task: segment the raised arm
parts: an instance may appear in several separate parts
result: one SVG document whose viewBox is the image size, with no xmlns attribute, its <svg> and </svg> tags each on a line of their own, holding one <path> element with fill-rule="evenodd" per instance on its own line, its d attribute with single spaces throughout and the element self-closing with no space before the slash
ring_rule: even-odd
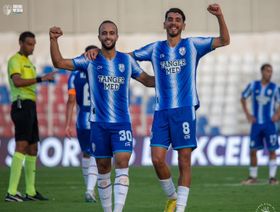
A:
<svg viewBox="0 0 280 212">
<path fill-rule="evenodd" d="M 155 87 L 155 77 L 150 75 L 143 71 L 140 75 L 140 76 L 136 78 L 134 79 L 138 81 L 147 87 Z"/>
<path fill-rule="evenodd" d="M 53 27 L 49 29 L 50 43 L 50 51 L 52 60 L 54 67 L 63 69 L 72 70 L 75 68 L 71 59 L 64 59 L 61 54 L 59 48 L 59 46 L 57 40 L 59 37 L 63 35 L 63 34 L 62 30 L 58 27 Z"/>
<path fill-rule="evenodd" d="M 215 38 L 214 39 L 212 46 L 213 49 L 220 47 L 225 46 L 230 44 L 230 37 L 228 29 L 226 24 L 224 18 L 222 11 L 219 5 L 217 4 L 212 4 L 208 6 L 207 10 L 212 14 L 216 16 L 218 20 L 220 32 L 220 36 Z"/>
</svg>

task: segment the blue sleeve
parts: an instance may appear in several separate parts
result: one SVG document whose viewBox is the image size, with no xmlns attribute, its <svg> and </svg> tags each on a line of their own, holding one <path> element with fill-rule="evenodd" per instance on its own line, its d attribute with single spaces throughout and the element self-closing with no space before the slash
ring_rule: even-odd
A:
<svg viewBox="0 0 280 212">
<path fill-rule="evenodd" d="M 199 58 L 203 57 L 205 55 L 210 52 L 214 50 L 212 47 L 212 42 L 213 44 L 214 38 L 212 37 L 198 37 L 194 38 L 191 38 L 192 42 L 195 47 Z"/>
<path fill-rule="evenodd" d="M 73 71 L 73 73 L 72 71 L 68 79 L 68 90 L 72 89 L 76 89 L 75 88 L 74 82 L 77 71 Z"/>
<path fill-rule="evenodd" d="M 243 97 L 241 98 L 245 98 L 245 99 L 249 97 L 252 93 L 252 91 L 253 83 L 249 83 L 251 84 L 248 84 L 244 91 L 243 91 L 241 96 Z"/>
<path fill-rule="evenodd" d="M 139 77 L 143 71 L 137 62 L 131 57 L 130 56 L 131 67 L 131 71 L 132 69 L 131 74 L 132 78 L 134 78 L 134 79 Z"/>
<path fill-rule="evenodd" d="M 149 44 L 137 50 L 133 51 L 133 58 L 138 61 L 151 61 L 154 48 L 156 43 L 152 43 L 150 44 Z"/>
<path fill-rule="evenodd" d="M 86 72 L 84 71 L 86 71 L 90 61 L 84 56 L 82 55 L 80 56 L 79 56 L 73 59 L 72 60 L 74 67 L 74 69 L 78 70 Z"/>
</svg>

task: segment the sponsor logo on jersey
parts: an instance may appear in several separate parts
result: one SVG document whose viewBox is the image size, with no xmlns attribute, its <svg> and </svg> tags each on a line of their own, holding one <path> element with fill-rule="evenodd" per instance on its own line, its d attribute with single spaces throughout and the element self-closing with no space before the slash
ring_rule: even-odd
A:
<svg viewBox="0 0 280 212">
<path fill-rule="evenodd" d="M 179 60 L 165 61 L 160 62 L 161 68 L 161 69 L 165 70 L 167 76 L 168 75 L 178 73 L 181 71 L 182 67 L 186 65 L 186 60 L 184 59 L 177 59 Z"/>
<path fill-rule="evenodd" d="M 125 78 L 123 77 L 112 76 L 98 75 L 99 82 L 104 84 L 104 90 L 118 91 L 120 87 L 121 84 L 124 84 L 125 80 Z"/>
</svg>

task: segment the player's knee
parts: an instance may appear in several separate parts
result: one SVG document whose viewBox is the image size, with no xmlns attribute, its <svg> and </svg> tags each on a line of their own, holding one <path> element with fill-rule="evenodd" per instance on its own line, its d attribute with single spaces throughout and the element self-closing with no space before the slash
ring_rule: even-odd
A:
<svg viewBox="0 0 280 212">
<path fill-rule="evenodd" d="M 166 165 L 165 160 L 165 159 L 160 157 L 154 156 L 152 158 L 152 162 L 154 166 L 157 166 L 162 167 Z"/>
</svg>

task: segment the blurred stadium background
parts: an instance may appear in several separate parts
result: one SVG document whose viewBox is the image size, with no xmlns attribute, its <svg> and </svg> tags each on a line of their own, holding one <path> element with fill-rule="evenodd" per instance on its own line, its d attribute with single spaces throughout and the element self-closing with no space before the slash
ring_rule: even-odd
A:
<svg viewBox="0 0 280 212">
<path fill-rule="evenodd" d="M 5 166 L 10 164 L 13 147 L 13 125 L 10 118 L 10 102 L 7 72 L 7 60 L 19 49 L 18 42 L 19 33 L 26 30 L 35 32 L 37 42 L 34 53 L 31 59 L 36 66 L 39 74 L 54 70 L 50 59 L 48 31 L 51 26 L 60 26 L 64 32 L 64 36 L 59 40 L 63 57 L 72 58 L 82 53 L 87 45 L 92 44 L 100 46 L 97 36 L 97 29 L 102 20 L 110 19 L 116 22 L 119 28 L 120 37 L 116 47 L 120 51 L 129 52 L 153 41 L 165 39 L 166 35 L 163 29 L 164 13 L 169 7 L 180 7 L 186 14 L 187 18 L 186 22 L 187 26 L 183 36 L 218 36 L 218 26 L 216 18 L 209 14 L 206 9 L 209 3 L 217 2 L 221 5 L 231 36 L 231 43 L 228 47 L 219 49 L 203 58 L 198 67 L 197 85 L 201 102 L 201 106 L 197 113 L 197 132 L 199 139 L 199 147 L 193 154 L 193 165 L 248 165 L 248 138 L 249 126 L 241 109 L 240 102 L 240 94 L 245 85 L 252 80 L 260 78 L 260 65 L 266 61 L 274 66 L 273 81 L 279 84 L 280 76 L 280 16 L 279 12 L 280 0 L 219 0 L 215 1 L 205 0 L 95 0 L 1 0 L 0 5 L 3 9 L 0 13 L 0 166 Z M 60 70 L 54 83 L 49 86 L 42 84 L 38 85 L 37 109 L 40 126 L 40 134 L 42 139 L 40 157 L 40 163 L 46 166 L 80 166 L 77 156 L 80 152 L 76 139 L 66 142 L 64 137 L 65 114 L 67 95 L 67 85 L 68 73 L 64 70 Z M 154 108 L 154 90 L 146 88 L 132 80 L 130 94 L 132 122 L 135 139 L 135 151 L 131 163 L 135 165 L 151 165 L 149 153 L 149 138 Z M 260 152 L 260 164 L 264 165 L 267 161 L 266 152 Z M 142 68 L 153 74 L 150 63 L 141 63 Z M 176 164 L 176 152 L 169 154 L 169 160 L 171 164 Z M 280 152 L 278 151 L 278 164 L 280 164 Z"/>
</svg>

